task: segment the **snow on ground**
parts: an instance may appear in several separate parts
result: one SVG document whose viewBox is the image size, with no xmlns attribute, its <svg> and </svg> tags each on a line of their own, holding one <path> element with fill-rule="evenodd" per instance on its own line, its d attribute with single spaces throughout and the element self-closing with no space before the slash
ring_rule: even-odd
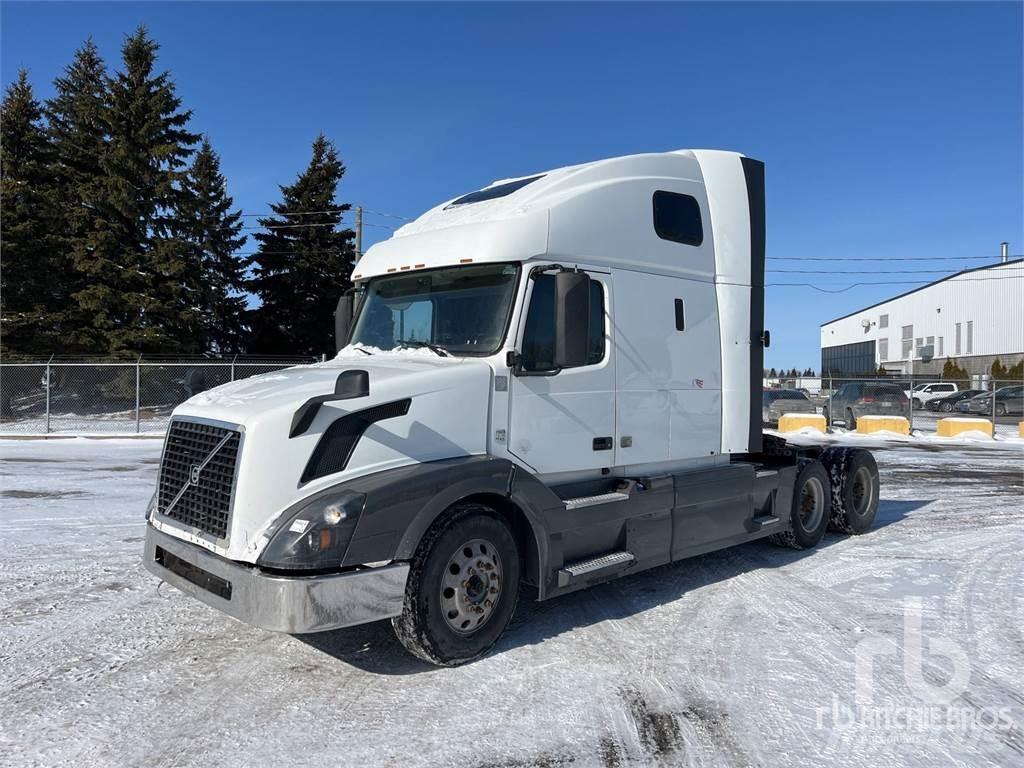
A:
<svg viewBox="0 0 1024 768">
<path fill-rule="evenodd" d="M 505 767 L 696 765 L 726 766 L 1007 765 L 1024 763 L 1024 557 L 1022 445 L 883 441 L 876 453 L 883 486 L 878 523 L 868 535 L 850 538 L 829 535 L 816 551 L 801 553 L 759 542 L 675 564 L 546 603 L 523 602 L 494 655 L 464 668 L 437 670 L 405 656 L 386 622 L 299 639 L 249 628 L 159 583 L 140 567 L 144 509 L 154 486 L 159 440 L 0 441 L 0 765 L 177 766 L 207 765 L 422 766 Z"/>
</svg>

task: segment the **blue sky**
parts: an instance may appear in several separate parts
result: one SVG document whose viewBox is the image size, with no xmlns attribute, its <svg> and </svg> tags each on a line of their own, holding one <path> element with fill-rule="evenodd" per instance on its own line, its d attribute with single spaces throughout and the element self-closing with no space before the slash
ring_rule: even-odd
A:
<svg viewBox="0 0 1024 768">
<path fill-rule="evenodd" d="M 348 168 L 340 198 L 409 217 L 446 198 L 508 176 L 625 153 L 694 147 L 735 148 L 768 164 L 768 269 L 954 269 L 982 264 L 964 257 L 997 256 L 999 241 L 1009 240 L 1012 254 L 1024 251 L 1021 3 L 920 3 L 410 4 L 273 3 L 73 4 L 4 2 L 0 7 L 0 72 L 5 86 L 26 66 L 41 97 L 83 39 L 91 34 L 112 68 L 125 35 L 144 22 L 162 46 L 160 63 L 172 72 L 185 105 L 194 110 L 193 129 L 209 134 L 223 161 L 231 192 L 244 212 L 261 213 L 308 160 L 310 142 L 321 129 L 334 139 Z M 765 317 L 774 339 L 766 361 L 769 366 L 819 367 L 818 324 L 913 286 L 884 284 L 828 295 L 803 287 L 768 287 Z M 768 282 L 816 282 L 836 288 L 858 281 L 932 279 L 942 272 L 916 274 L 810 275 L 771 273 Z M 814 263 L 775 260 L 791 257 L 958 257 L 965 261 Z M 387 228 L 367 227 L 367 242 L 387 235 Z M 368 215 L 366 222 L 384 226 L 396 221 Z"/>
</svg>

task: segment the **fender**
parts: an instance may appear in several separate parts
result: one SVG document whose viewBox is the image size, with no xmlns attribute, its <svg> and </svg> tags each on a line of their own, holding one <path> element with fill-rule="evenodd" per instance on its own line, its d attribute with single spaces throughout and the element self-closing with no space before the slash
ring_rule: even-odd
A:
<svg viewBox="0 0 1024 768">
<path fill-rule="evenodd" d="M 339 487 L 366 494 L 364 510 L 346 555 L 344 565 L 349 566 L 388 560 L 407 560 L 412 557 L 424 534 L 445 510 L 462 499 L 481 494 L 491 494 L 508 500 L 522 512 L 538 545 L 537 553 L 542 575 L 547 565 L 548 532 L 543 522 L 545 509 L 562 506 L 555 494 L 526 473 L 518 472 L 513 462 L 488 456 L 471 456 L 423 463 L 377 473 L 348 481 Z"/>
</svg>

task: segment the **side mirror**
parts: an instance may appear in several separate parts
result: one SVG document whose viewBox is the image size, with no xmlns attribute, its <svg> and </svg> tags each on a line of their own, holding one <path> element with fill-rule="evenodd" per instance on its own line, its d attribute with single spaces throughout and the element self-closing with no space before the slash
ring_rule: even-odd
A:
<svg viewBox="0 0 1024 768">
<path fill-rule="evenodd" d="M 348 343 L 352 328 L 354 300 L 354 294 L 351 292 L 347 292 L 339 298 L 335 313 L 335 323 L 336 351 L 340 351 Z"/>
<path fill-rule="evenodd" d="M 585 365 L 588 355 L 590 310 L 590 277 L 581 272 L 559 272 L 554 277 L 554 294 L 553 298 L 554 318 L 554 346 L 553 363 L 555 368 L 565 368 Z"/>
</svg>

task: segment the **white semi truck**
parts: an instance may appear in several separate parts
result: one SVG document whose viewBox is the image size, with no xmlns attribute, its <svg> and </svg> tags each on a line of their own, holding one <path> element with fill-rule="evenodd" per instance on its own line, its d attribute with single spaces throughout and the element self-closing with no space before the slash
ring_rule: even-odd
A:
<svg viewBox="0 0 1024 768">
<path fill-rule="evenodd" d="M 510 621 L 522 586 L 541 601 L 676 560 L 764 537 L 797 548 L 815 547 L 828 527 L 859 534 L 873 523 L 879 496 L 878 471 L 869 452 L 850 449 L 799 449 L 761 433 L 762 400 L 764 236 L 764 164 L 731 151 L 686 150 L 614 158 L 498 182 L 440 205 L 369 250 L 356 266 L 354 293 L 341 298 L 337 315 L 338 355 L 332 360 L 231 383 L 193 397 L 174 411 L 165 441 L 156 493 L 148 509 L 144 565 L 164 581 L 251 625 L 289 633 L 319 632 L 389 618 L 407 650 L 434 664 L 455 665 L 476 659 L 491 648 Z"/>
</svg>

